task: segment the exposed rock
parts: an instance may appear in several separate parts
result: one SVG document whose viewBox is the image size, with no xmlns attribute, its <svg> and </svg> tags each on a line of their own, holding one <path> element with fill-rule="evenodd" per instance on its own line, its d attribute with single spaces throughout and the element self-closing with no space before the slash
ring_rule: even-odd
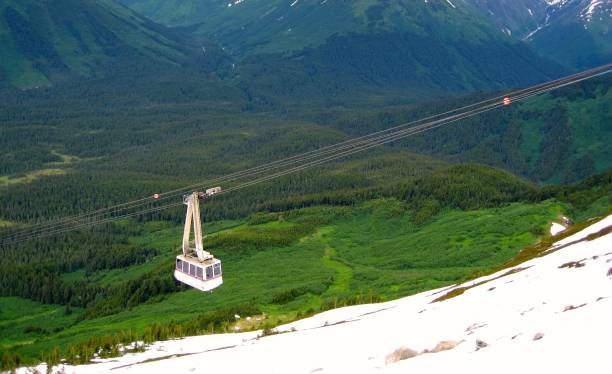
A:
<svg viewBox="0 0 612 374">
<path fill-rule="evenodd" d="M 577 306 L 571 305 L 566 306 L 563 311 L 564 312 L 580 308 L 586 305 L 586 303 L 582 304 Z"/>
<path fill-rule="evenodd" d="M 608 270 L 607 275 L 608 277 L 612 277 L 612 267 Z"/>
<path fill-rule="evenodd" d="M 532 308 L 529 309 L 524 311 L 520 312 L 521 316 L 523 316 L 527 313 L 535 310 L 536 309 L 532 307 Z"/>
<path fill-rule="evenodd" d="M 458 344 L 459 346 L 460 342 L 457 342 L 448 340 L 446 341 L 442 341 L 437 344 L 434 349 L 429 352 L 434 353 L 436 353 L 444 351 L 454 349 Z"/>
<path fill-rule="evenodd" d="M 534 341 L 542 339 L 544 336 L 544 334 L 540 332 L 539 332 L 535 334 L 533 338 Z"/>
<path fill-rule="evenodd" d="M 487 324 L 486 323 L 482 324 L 474 323 L 473 324 L 467 327 L 465 331 L 468 332 L 473 331 L 479 328 L 481 328 L 487 326 Z"/>
<path fill-rule="evenodd" d="M 480 349 L 484 348 L 488 346 L 488 343 L 484 342 L 483 340 L 477 339 L 476 342 L 476 350 L 478 351 Z"/>
<path fill-rule="evenodd" d="M 418 352 L 404 346 L 402 346 L 390 354 L 386 356 L 385 363 L 388 365 L 399 361 L 408 359 L 414 357 L 418 355 Z"/>
<path fill-rule="evenodd" d="M 579 268 L 584 266 L 586 265 L 582 262 L 586 260 L 587 259 L 583 259 L 579 261 L 571 261 L 563 264 L 558 267 L 560 268 Z"/>
</svg>

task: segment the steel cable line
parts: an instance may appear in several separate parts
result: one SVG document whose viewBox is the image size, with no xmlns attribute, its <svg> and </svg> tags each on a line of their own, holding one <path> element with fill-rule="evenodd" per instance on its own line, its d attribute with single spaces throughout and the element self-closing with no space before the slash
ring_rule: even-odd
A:
<svg viewBox="0 0 612 374">
<path fill-rule="evenodd" d="M 329 160 L 344 156 L 350 154 L 388 142 L 393 141 L 402 137 L 437 127 L 438 123 L 441 125 L 446 124 L 484 112 L 493 108 L 501 106 L 500 104 L 495 104 L 489 107 L 481 108 L 473 113 L 467 113 L 447 118 L 442 121 L 436 121 L 432 123 L 426 124 L 422 127 L 416 126 L 405 131 L 391 134 L 391 137 L 374 139 L 375 143 L 363 143 L 361 148 L 355 148 L 337 155 L 333 155 L 323 160 L 316 160 L 312 163 L 301 166 L 250 182 L 232 189 L 229 191 L 241 188 L 245 186 L 249 186 L 260 181 L 267 180 L 283 175 L 310 167 L 310 166 L 320 164 Z M 67 229 L 74 229 L 83 226 L 106 222 L 110 220 L 119 219 L 129 216 L 146 213 L 152 211 L 164 209 L 173 206 L 177 206 L 181 204 L 171 204 L 168 206 L 148 209 L 144 211 L 115 217 L 111 217 L 103 220 L 97 220 L 90 223 L 75 226 Z M 520 100 L 525 97 L 529 97 L 554 88 L 559 88 L 549 85 L 546 88 L 528 93 L 515 98 L 515 100 Z M 558 86 L 570 84 L 570 82 Z"/>
<path fill-rule="evenodd" d="M 308 164 L 300 166 L 252 181 L 244 183 L 244 184 L 221 191 L 219 194 L 229 193 L 252 185 L 273 179 L 318 165 L 334 159 L 354 154 L 373 147 L 399 140 L 408 136 L 420 133 L 471 117 L 502 106 L 504 104 L 493 104 L 491 106 L 453 117 L 450 117 L 446 120 L 431 123 L 419 128 L 413 128 L 392 134 L 387 137 L 340 154 L 334 155 L 324 159 L 314 161 Z M 551 88 L 544 91 L 524 95 L 514 98 L 517 102 L 556 88 Z"/>
<path fill-rule="evenodd" d="M 234 180 L 240 178 L 250 176 L 276 168 L 287 166 L 292 163 L 305 161 L 310 158 L 314 158 L 326 154 L 335 152 L 352 147 L 353 143 L 366 141 L 372 137 L 445 115 L 481 105 L 492 101 L 494 102 L 506 96 L 512 97 L 550 87 L 578 79 L 611 68 L 612 64 L 608 64 L 553 81 L 508 93 L 506 95 L 488 99 L 459 108 L 410 122 L 335 144 L 327 146 L 298 155 L 275 161 L 267 164 L 236 172 L 228 175 L 159 194 L 160 198 L 154 202 L 148 197 L 89 212 L 87 212 L 57 220 L 31 226 L 16 234 L 22 234 L 35 231 L 45 227 L 69 224 L 73 221 L 80 220 L 91 216 L 111 214 L 149 204 L 159 202 L 171 198 L 208 183 L 217 183 Z"/>
<path fill-rule="evenodd" d="M 123 219 L 168 209 L 183 205 L 183 201 L 179 203 L 173 203 L 140 211 L 95 221 L 85 223 L 81 223 L 75 226 L 66 227 L 40 233 L 18 238 L 10 238 L 4 241 L 0 242 L 0 245 L 4 245 L 18 243 L 24 241 L 52 236 L 67 232 L 76 230 L 80 228 L 88 227 Z"/>
<path fill-rule="evenodd" d="M 232 187 L 217 194 L 225 194 L 267 181 L 310 168 L 311 167 L 336 159 L 357 153 L 361 151 L 400 139 L 407 136 L 422 132 L 469 117 L 473 116 L 500 106 L 500 104 L 494 104 L 489 107 L 458 116 L 454 116 L 446 121 L 437 121 L 414 128 L 403 130 L 398 134 L 394 133 L 388 135 L 340 153 L 334 154 L 322 159 L 312 161 L 306 164 L 302 165 L 254 180 L 243 183 L 237 186 Z M 2 242 L 1 245 L 15 243 L 36 238 L 42 238 L 90 226 L 97 225 L 148 213 L 171 208 L 184 204 L 181 202 L 148 209 L 141 211 L 103 219 L 95 220 L 73 226 L 46 231 L 21 237 L 11 238 Z"/>
<path fill-rule="evenodd" d="M 337 151 L 339 146 L 362 140 L 373 136 L 400 128 L 473 107 L 489 102 L 498 100 L 506 96 L 514 96 L 532 90 L 536 90 L 542 87 L 553 85 L 559 82 L 573 79 L 576 77 L 587 75 L 595 71 L 600 70 L 606 66 L 592 69 L 567 77 L 512 92 L 502 96 L 492 98 L 424 118 L 406 123 L 400 125 L 339 143 L 327 146 L 298 155 L 279 160 L 263 165 L 240 171 L 218 178 L 158 194 L 161 200 L 176 196 L 194 188 L 200 187 L 205 183 L 217 183 L 250 175 L 257 172 L 266 171 L 272 168 L 284 166 L 289 162 L 302 161 L 306 157 L 315 157 L 323 153 L 327 153 Z M 111 212 L 130 209 L 157 201 L 152 201 L 150 196 L 132 201 L 108 207 L 63 218 L 59 220 L 51 221 L 30 226 L 25 230 L 34 230 L 38 228 L 64 223 L 94 215 L 110 214 Z"/>
<path fill-rule="evenodd" d="M 407 136 L 422 132 L 470 117 L 501 106 L 501 104 L 493 104 L 487 108 L 483 108 L 459 115 L 453 116 L 440 121 L 435 121 L 418 127 L 400 131 L 390 134 L 385 137 L 369 143 L 365 143 L 360 146 L 353 149 L 318 160 L 287 170 L 238 185 L 227 190 L 221 193 L 227 193 L 247 187 L 312 167 L 329 161 L 335 159 L 349 155 L 374 147 L 403 138 Z M 141 211 L 114 217 L 83 223 L 70 227 L 52 230 L 24 237 L 14 238 L 6 243 L 16 242 L 30 239 L 35 237 L 40 238 L 49 236 L 86 227 L 144 214 L 174 207 L 181 205 L 181 203 L 176 203 L 152 208 Z M 526 95 L 523 97 L 528 97 L 532 95 Z"/>
<path fill-rule="evenodd" d="M 396 140 L 400 139 L 407 136 L 422 132 L 481 113 L 489 109 L 484 109 L 449 120 L 416 129 L 411 129 L 398 134 L 391 134 L 386 138 L 380 139 L 374 142 L 368 143 L 350 150 L 318 160 L 287 170 L 238 185 L 227 190 L 223 193 L 228 193 L 237 190 L 299 171 L 342 157 L 349 155 Z M 167 209 L 181 205 L 181 203 L 175 203 L 122 215 L 103 219 L 99 219 L 76 225 L 47 231 L 10 239 L 3 242 L 2 244 L 6 244 L 18 242 L 36 238 L 41 238 L 66 232 L 89 226 L 100 224 L 160 210 Z"/>
<path fill-rule="evenodd" d="M 351 151 L 348 153 L 345 152 L 336 156 L 332 156 L 322 160 L 315 161 L 314 164 L 319 164 L 338 157 L 342 157 L 346 154 L 354 153 L 362 149 L 356 149 L 355 151 Z M 368 146 L 367 142 L 363 145 L 367 146 L 363 149 L 371 148 L 370 147 L 379 145 L 389 141 L 392 141 L 396 138 L 391 138 L 387 139 L 374 139 L 379 142 Z M 114 217 L 101 220 L 94 221 L 84 225 L 93 225 L 95 224 L 108 221 L 110 219 L 122 219 L 127 215 L 122 215 L 120 216 Z M 275 174 L 272 178 L 292 172 L 299 170 L 303 170 L 303 169 L 311 166 L 307 165 L 295 168 L 290 171 L 281 172 L 277 174 Z M 549 84 L 542 90 L 535 91 L 522 96 L 529 97 L 538 94 L 546 90 L 550 90 L 547 88 L 559 88 L 557 87 L 553 87 Z M 168 207 L 166 206 L 163 207 L 147 209 L 146 211 L 138 212 L 128 215 L 128 216 L 140 214 L 143 214 L 150 211 L 165 209 Z M 443 124 L 449 123 L 463 118 L 466 116 L 461 116 L 457 118 L 450 117 L 445 120 Z M 416 128 L 412 128 L 405 134 L 410 134 L 420 132 L 422 131 L 417 127 Z M 407 136 L 401 133 L 399 134 L 391 134 L 395 137 L 402 136 Z M 489 108 L 484 108 L 485 110 L 480 109 L 476 114 L 480 113 L 484 111 L 489 110 Z M 261 180 L 269 180 L 271 177 L 265 177 Z M 515 100 L 520 100 L 522 97 L 515 97 Z M 245 183 L 247 186 L 253 184 L 250 182 Z M 432 124 L 426 124 L 430 129 Z M 566 84 L 559 85 L 559 87 L 569 84 L 570 82 Z M 491 107 L 497 107 L 502 105 L 494 105 Z M 172 204 L 172 206 L 176 206 L 181 204 L 176 205 Z M 81 227 L 81 225 L 77 225 L 79 226 L 74 227 Z M 470 116 L 475 114 L 471 114 Z M 355 145 L 350 145 L 353 146 Z"/>
<path fill-rule="evenodd" d="M 397 130 L 396 133 L 386 134 L 364 142 L 364 141 L 346 146 L 344 152 L 332 154 L 322 161 L 315 160 L 310 162 L 314 162 L 317 164 L 343 156 L 347 151 L 353 153 L 355 149 L 359 150 L 359 147 L 367 146 L 373 142 L 385 141 L 386 138 L 390 136 L 397 136 Z M 452 120 L 460 119 L 466 114 L 460 114 L 435 121 L 406 129 L 401 131 L 400 135 L 404 133 L 410 133 L 429 127 L 433 124 L 436 124 L 440 122 L 445 122 Z M 115 217 L 100 218 L 92 217 L 94 220 L 89 223 L 90 225 L 94 225 L 98 222 L 104 221 L 105 222 Z M 30 237 L 31 234 L 37 235 L 33 232 L 14 236 L 10 239 L 17 240 Z M 492 106 L 490 105 L 484 108 L 487 109 L 499 106 L 497 103 Z M 308 166 L 308 163 L 304 166 L 299 166 L 296 170 L 300 170 Z M 122 219 L 124 215 L 120 215 L 115 218 Z M 55 232 L 55 228 L 49 228 L 48 230 Z M 284 175 L 286 172 L 281 171 L 279 175 Z M 37 230 L 44 234 L 45 231 Z M 246 185 L 250 185 L 248 181 Z M 233 190 L 236 188 L 232 188 L 229 190 Z M 145 212 L 150 210 L 147 209 Z"/>
<path fill-rule="evenodd" d="M 346 151 L 331 155 L 323 159 L 317 160 L 283 171 L 235 186 L 223 192 L 226 193 L 308 168 L 341 157 L 348 155 L 383 144 L 400 139 L 404 137 L 425 131 L 485 112 L 504 105 L 496 101 L 495 103 L 463 113 L 427 123 L 404 130 L 355 143 L 356 139 L 363 139 L 406 126 L 401 125 L 341 143 L 345 145 L 343 149 L 350 148 Z M 610 72 L 600 69 L 599 73 L 590 75 L 582 73 L 570 78 L 559 79 L 553 83 L 538 85 L 536 89 L 524 89 L 516 92 L 525 92 L 524 94 L 512 97 L 515 102 L 558 88 Z M 137 215 L 181 205 L 180 203 L 151 208 L 146 210 L 104 219 L 66 228 L 66 232 L 85 226 L 93 225 L 127 217 Z M 42 234 L 46 236 L 55 234 L 59 230 L 47 231 L 49 232 L 31 233 L 35 236 Z M 28 239 L 32 236 L 20 236 L 9 239 L 16 240 Z M 299 155 L 287 159 L 295 159 L 304 155 Z M 456 109 L 446 113 L 456 112 L 460 109 Z M 474 103 L 465 107 L 475 107 Z M 425 119 L 411 122 L 413 123 L 421 122 Z M 427 118 L 433 118 L 441 116 L 436 115 Z M 493 101 L 489 99 L 482 102 Z M 331 145 L 323 148 L 331 148 Z M 351 142 L 356 144 L 345 144 Z M 333 150 L 337 152 L 340 148 Z"/>
<path fill-rule="evenodd" d="M 406 134 L 410 134 L 417 131 L 424 131 L 432 126 L 440 123 L 444 124 L 450 120 L 455 121 L 464 118 L 465 114 L 450 116 L 446 119 L 439 120 L 402 130 L 397 133 L 392 133 L 377 137 L 372 140 L 354 145 L 349 149 L 339 153 L 332 154 L 322 159 L 314 160 L 302 165 L 267 176 L 232 187 L 222 192 L 225 193 L 237 190 L 264 181 L 272 179 L 297 171 L 303 170 L 312 166 L 316 165 L 354 153 L 358 152 L 363 149 L 367 149 L 370 144 L 376 146 L 385 143 L 389 139 Z M 65 229 L 70 230 L 86 226 L 91 226 L 106 222 L 125 218 L 126 214 L 118 216 L 94 219 L 97 217 L 92 217 L 92 221 L 71 226 L 64 228 L 51 228 L 44 230 L 23 235 L 14 236 L 8 239 L 9 243 L 29 239 L 38 235 L 44 235 L 57 233 Z M 499 106 L 501 104 L 493 104 L 475 113 L 476 114 Z M 151 208 L 140 212 L 144 214 L 156 208 Z M 173 207 L 181 204 L 169 204 Z M 134 215 L 139 214 L 136 211 Z"/>
<path fill-rule="evenodd" d="M 222 177 L 216 178 L 159 194 L 160 198 L 152 201 L 150 196 L 132 201 L 96 210 L 62 218 L 62 219 L 50 221 L 29 226 L 27 230 L 35 230 L 39 228 L 60 224 L 96 215 L 112 214 L 113 212 L 125 210 L 175 197 L 181 194 L 202 186 L 206 184 L 211 184 L 235 179 L 247 176 L 274 168 L 282 167 L 291 163 L 303 161 L 317 156 L 341 150 L 352 142 L 361 141 L 376 134 L 390 131 L 396 128 L 410 125 L 460 110 L 466 108 L 472 107 L 480 103 L 476 103 L 457 109 L 414 121 L 381 131 L 320 148 L 298 155 L 275 161 L 267 164 L 236 172 Z M 495 99 L 489 99 L 481 102 L 487 102 Z M 12 231 L 9 229 L 2 231 Z"/>
</svg>

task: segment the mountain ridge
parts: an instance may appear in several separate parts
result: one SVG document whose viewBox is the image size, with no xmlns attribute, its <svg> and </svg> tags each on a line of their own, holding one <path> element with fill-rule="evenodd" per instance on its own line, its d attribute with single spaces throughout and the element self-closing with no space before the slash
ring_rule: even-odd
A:
<svg viewBox="0 0 612 374">
<path fill-rule="evenodd" d="M 468 0 L 484 16 L 488 18 L 503 31 L 525 41 L 541 54 L 554 60 L 562 65 L 576 69 L 582 69 L 610 62 L 612 57 L 612 1 L 608 0 L 518 0 L 514 1 L 498 0 Z"/>
<path fill-rule="evenodd" d="M 104 75 L 108 65 L 119 62 L 124 65 L 153 64 L 162 64 L 177 65 L 187 60 L 192 51 L 184 45 L 169 31 L 112 0 L 60 0 L 52 3 L 29 0 L 21 1 L 10 0 L 0 5 L 0 74 L 13 85 L 22 88 L 50 85 L 63 80 L 90 75 Z"/>
</svg>

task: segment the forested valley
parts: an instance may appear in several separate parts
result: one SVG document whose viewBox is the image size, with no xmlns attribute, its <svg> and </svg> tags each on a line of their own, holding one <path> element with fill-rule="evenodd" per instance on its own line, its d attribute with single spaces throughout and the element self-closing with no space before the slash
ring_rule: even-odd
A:
<svg viewBox="0 0 612 374">
<path fill-rule="evenodd" d="M 209 199 L 201 204 L 206 248 L 223 261 L 224 285 L 212 293 L 201 293 L 175 281 L 172 275 L 186 213 L 180 195 L 171 198 L 176 207 L 64 232 L 35 226 L 143 198 L 142 209 L 156 206 L 153 195 L 192 185 L 202 189 L 217 186 L 216 178 L 489 99 L 500 100 L 514 89 L 567 74 L 573 69 L 553 63 L 510 36 L 490 34 L 494 28 L 462 7 L 456 19 L 448 2 L 431 1 L 431 7 L 393 1 L 357 9 L 362 2 L 338 2 L 321 18 L 331 21 L 305 38 L 287 30 L 284 18 L 268 24 L 264 17 L 242 25 L 243 17 L 214 19 L 232 27 L 211 33 L 214 23 L 161 25 L 111 0 L 42 2 L 10 0 L 0 6 L 0 238 L 0 371 L 40 362 L 88 363 L 94 357 L 111 357 L 160 339 L 234 331 L 237 327 L 269 334 L 274 326 L 340 306 L 385 301 L 467 280 L 500 269 L 552 240 L 549 226 L 567 216 L 574 222 L 565 235 L 612 211 L 612 162 L 612 92 L 610 75 L 595 78 L 312 168 Z M 316 27 L 319 11 L 300 7 L 299 27 Z M 258 316 L 257 322 L 238 325 L 234 315 Z M 219 183 L 223 190 L 238 186 L 246 178 Z M 96 218 L 79 216 L 68 223 L 88 225 Z M 125 1 L 136 8 L 148 6 L 147 0 Z M 291 11 L 289 4 L 270 13 Z"/>
</svg>

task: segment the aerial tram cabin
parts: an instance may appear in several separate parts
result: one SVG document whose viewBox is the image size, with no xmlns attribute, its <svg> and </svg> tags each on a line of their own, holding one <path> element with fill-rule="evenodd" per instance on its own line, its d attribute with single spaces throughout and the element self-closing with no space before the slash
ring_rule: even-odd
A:
<svg viewBox="0 0 612 374">
<path fill-rule="evenodd" d="M 176 264 L 174 274 L 175 279 L 185 284 L 202 291 L 210 291 L 223 284 L 221 262 L 203 248 L 203 243 L 199 203 L 199 199 L 204 199 L 220 192 L 222 188 L 218 187 L 206 190 L 206 192 L 195 192 L 190 195 L 184 196 L 183 200 L 187 207 L 187 211 L 185 223 L 182 247 L 183 254 L 176 257 Z M 193 222 L 194 240 L 194 247 L 190 246 L 191 227 Z"/>
</svg>

